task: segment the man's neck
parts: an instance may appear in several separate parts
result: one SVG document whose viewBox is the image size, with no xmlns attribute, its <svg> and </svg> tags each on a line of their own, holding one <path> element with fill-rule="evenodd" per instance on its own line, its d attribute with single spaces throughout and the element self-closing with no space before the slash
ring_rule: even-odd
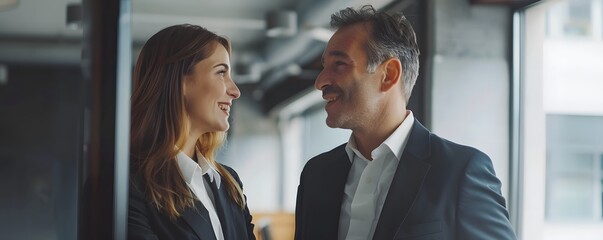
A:
<svg viewBox="0 0 603 240">
<path fill-rule="evenodd" d="M 352 134 L 358 150 L 363 156 L 369 160 L 373 160 L 372 157 L 372 151 L 381 145 L 400 125 L 404 120 L 409 113 L 405 110 L 401 113 L 393 116 L 388 119 L 384 119 L 380 121 L 368 123 L 365 128 L 359 129 L 353 129 Z"/>
</svg>

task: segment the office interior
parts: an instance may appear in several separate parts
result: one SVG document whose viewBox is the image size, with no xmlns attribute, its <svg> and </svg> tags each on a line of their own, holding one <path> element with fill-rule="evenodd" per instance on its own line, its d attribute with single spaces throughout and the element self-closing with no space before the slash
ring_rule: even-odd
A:
<svg viewBox="0 0 603 240">
<path fill-rule="evenodd" d="M 167 26 L 184 23 L 201 25 L 232 40 L 233 78 L 243 93 L 232 107 L 228 140 L 218 155 L 218 161 L 235 169 L 242 180 L 259 239 L 293 240 L 295 200 L 299 175 L 307 159 L 348 141 L 350 130 L 328 128 L 325 124 L 324 100 L 312 84 L 321 69 L 320 58 L 332 31 L 328 26 L 331 14 L 343 8 L 371 4 L 382 11 L 402 11 L 413 24 L 421 51 L 419 76 L 409 104 L 414 116 L 433 132 L 452 141 L 478 148 L 490 156 L 507 202 L 511 222 L 519 238 L 532 240 L 603 239 L 603 0 L 252 0 L 207 1 L 203 0 L 119 0 L 0 0 L 0 239 L 125 239 L 127 228 L 127 207 L 129 107 L 132 67 L 143 44 L 152 34 Z M 84 181 L 91 185 L 90 191 L 83 191 Z"/>
</svg>

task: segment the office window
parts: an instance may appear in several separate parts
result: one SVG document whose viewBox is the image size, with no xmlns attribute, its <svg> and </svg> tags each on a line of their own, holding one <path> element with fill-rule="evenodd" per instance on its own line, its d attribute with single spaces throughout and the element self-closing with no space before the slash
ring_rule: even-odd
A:
<svg viewBox="0 0 603 240">
<path fill-rule="evenodd" d="M 294 212 L 295 208 L 297 189 L 299 182 L 299 177 L 304 166 L 309 159 L 319 154 L 330 150 L 348 141 L 351 131 L 349 130 L 329 128 L 325 122 L 327 115 L 324 109 L 325 102 L 322 100 L 321 93 L 315 90 L 312 90 L 292 104 L 281 111 L 279 123 L 279 129 L 282 145 L 287 147 L 282 156 L 283 160 L 283 207 L 284 211 Z M 299 109 L 293 106 L 304 106 Z"/>
<path fill-rule="evenodd" d="M 329 128 L 325 122 L 327 115 L 324 109 L 324 102 L 321 102 L 307 109 L 295 118 L 291 119 L 289 125 L 290 127 L 289 132 L 296 131 L 295 135 L 298 139 L 300 148 L 297 150 L 300 152 L 289 152 L 296 156 L 291 156 L 292 161 L 288 171 L 291 185 L 286 189 L 284 198 L 286 199 L 285 206 L 289 211 L 294 211 L 295 203 L 295 198 L 299 181 L 299 177 L 303 168 L 308 160 L 315 156 L 332 149 L 348 141 L 351 131 L 337 128 L 338 129 Z"/>
<path fill-rule="evenodd" d="M 597 7 L 600 3 L 596 0 L 573 0 L 569 1 L 565 0 L 552 6 L 546 11 L 546 17 L 547 37 L 552 38 L 595 38 L 600 36 L 601 31 L 600 13 L 601 9 Z"/>
<path fill-rule="evenodd" d="M 601 91 L 603 87 L 603 13 L 602 0 L 555 0 L 542 2 L 521 11 L 516 16 L 516 25 L 521 37 L 515 43 L 518 48 L 517 86 L 513 93 L 518 96 L 515 111 L 517 121 L 518 161 L 521 190 L 518 195 L 522 205 L 519 219 L 520 239 L 551 240 L 579 239 L 584 240 L 603 239 L 603 95 Z"/>
<path fill-rule="evenodd" d="M 603 136 L 603 117 L 591 116 L 581 116 L 549 114 L 546 119 L 547 131 L 546 143 L 547 147 L 546 208 L 546 220 L 554 222 L 601 221 L 603 213 L 601 207 L 601 191 L 602 187 L 601 164 L 600 158 L 603 148 L 600 144 L 599 136 Z"/>
<path fill-rule="evenodd" d="M 599 176 L 600 182 L 599 180 L 600 186 L 602 186 L 603 186 L 603 152 L 601 155 L 600 153 L 599 166 Z M 602 209 L 600 217 L 603 219 L 603 187 L 601 187 L 601 188 L 599 192 L 600 199 L 599 203 L 599 207 Z"/>
<path fill-rule="evenodd" d="M 351 134 L 351 130 L 337 129 L 329 128 L 326 124 L 326 120 L 327 114 L 324 109 L 324 104 L 319 104 L 319 106 L 310 109 L 303 114 L 304 123 L 303 138 L 302 163 L 301 161 L 302 167 L 305 165 L 306 161 L 317 155 L 330 150 L 342 144 L 347 142 Z"/>
</svg>

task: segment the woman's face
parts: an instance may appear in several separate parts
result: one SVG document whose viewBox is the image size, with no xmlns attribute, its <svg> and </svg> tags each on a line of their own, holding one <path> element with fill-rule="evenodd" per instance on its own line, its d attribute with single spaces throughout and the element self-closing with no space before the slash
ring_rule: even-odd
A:
<svg viewBox="0 0 603 240">
<path fill-rule="evenodd" d="M 229 127 L 228 119 L 233 100 L 240 96 L 240 91 L 231 78 L 230 73 L 230 63 L 229 54 L 223 45 L 216 43 L 214 51 L 209 57 L 197 63 L 194 67 L 192 74 L 185 75 L 183 81 L 183 90 L 185 102 L 185 106 L 189 119 L 191 128 L 191 132 L 202 133 L 220 131 L 226 131 Z"/>
</svg>

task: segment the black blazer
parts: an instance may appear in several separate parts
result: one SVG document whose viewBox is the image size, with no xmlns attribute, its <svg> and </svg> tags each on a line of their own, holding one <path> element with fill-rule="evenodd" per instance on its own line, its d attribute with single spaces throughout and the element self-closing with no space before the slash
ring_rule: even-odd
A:
<svg viewBox="0 0 603 240">
<path fill-rule="evenodd" d="M 508 220 L 508 213 L 505 206 L 505 200 L 501 194 L 501 184 L 495 175 L 491 161 L 487 155 L 473 148 L 456 144 L 441 138 L 431 133 L 417 121 L 415 121 L 385 201 L 373 238 L 377 240 L 402 239 L 421 239 L 498 240 L 517 239 Z M 351 163 L 346 152 L 344 144 L 328 152 L 318 155 L 307 162 L 301 175 L 297 198 L 295 240 L 337 240 L 339 220 L 344 189 Z"/>
<path fill-rule="evenodd" d="M 157 209 L 145 196 L 144 187 L 140 177 L 133 173 L 130 186 L 128 209 L 128 240 L 157 240 L 161 239 L 196 240 L 216 240 L 207 209 L 203 205 L 199 200 L 195 201 L 195 208 L 188 208 L 184 210 L 181 217 L 173 221 Z M 247 207 L 243 210 L 232 200 L 227 192 L 226 188 L 222 186 L 218 190 L 215 184 L 210 184 L 215 200 L 215 208 L 219 217 L 225 240 L 254 240 L 252 218 Z M 233 176 L 242 188 L 241 182 L 236 172 L 231 168 L 224 166 Z"/>
</svg>

